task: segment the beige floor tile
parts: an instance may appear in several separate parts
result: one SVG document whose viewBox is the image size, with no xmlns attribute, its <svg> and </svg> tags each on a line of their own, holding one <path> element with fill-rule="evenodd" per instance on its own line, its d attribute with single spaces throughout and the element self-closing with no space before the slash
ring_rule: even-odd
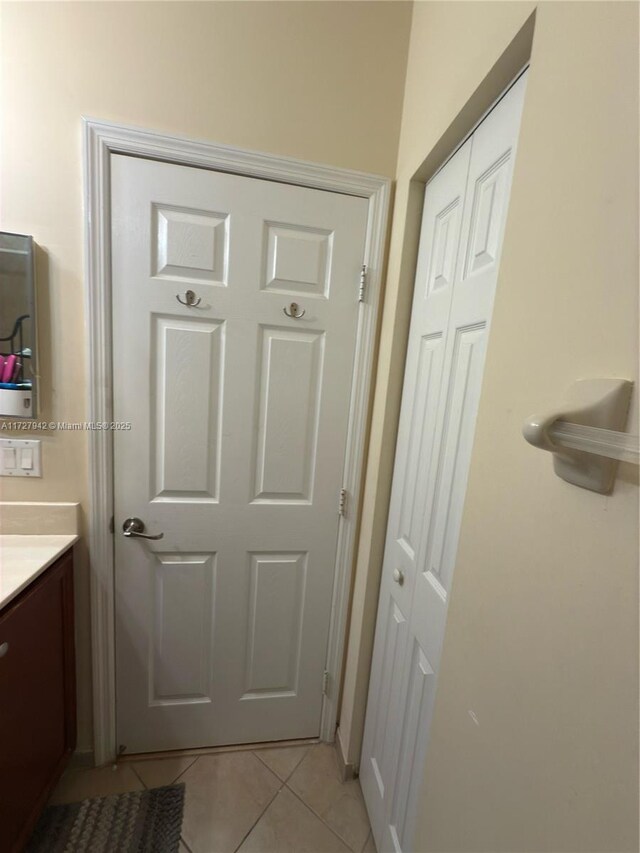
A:
<svg viewBox="0 0 640 853">
<path fill-rule="evenodd" d="M 356 853 L 362 849 L 370 829 L 368 817 L 359 783 L 354 780 L 344 784 L 343 791 L 334 801 L 329 808 L 322 816 L 335 832 L 339 834 Z"/>
<path fill-rule="evenodd" d="M 288 784 L 313 810 L 320 814 L 330 807 L 331 803 L 342 784 L 340 779 L 334 746 L 327 744 L 319 744 L 310 750 L 290 778 Z"/>
<path fill-rule="evenodd" d="M 172 784 L 183 773 L 193 764 L 196 759 L 194 755 L 193 757 L 185 757 L 154 760 L 148 760 L 132 763 L 131 765 L 144 784 L 146 788 L 150 788 L 159 787 Z"/>
<path fill-rule="evenodd" d="M 337 832 L 353 851 L 361 851 L 370 830 L 368 818 L 358 780 L 341 781 L 334 746 L 327 744 L 320 744 L 311 748 L 308 753 L 289 779 L 288 786 L 300 796 L 302 800 Z"/>
<path fill-rule="evenodd" d="M 125 764 L 120 764 L 114 770 L 111 765 L 100 768 L 78 769 L 69 770 L 64 773 L 50 800 L 50 804 L 77 802 L 86 798 L 99 797 L 139 790 L 143 790 L 143 786 L 133 770 Z"/>
<path fill-rule="evenodd" d="M 201 757 L 196 760 L 180 779 L 186 783 L 185 809 L 182 832 L 184 840 L 193 853 L 233 853 L 281 786 L 280 780 L 251 752 L 236 752 Z"/>
<path fill-rule="evenodd" d="M 362 853 L 377 853 L 377 851 L 373 837 L 374 836 L 370 833 L 368 838 L 363 849 Z"/>
<path fill-rule="evenodd" d="M 272 771 L 278 775 L 281 780 L 286 781 L 307 753 L 309 748 L 308 746 L 301 746 L 299 747 L 269 748 L 255 751 L 255 753 Z"/>
<path fill-rule="evenodd" d="M 283 788 L 258 822 L 239 849 L 238 853 L 349 853 L 346 845 L 295 796 L 287 789 Z"/>
</svg>

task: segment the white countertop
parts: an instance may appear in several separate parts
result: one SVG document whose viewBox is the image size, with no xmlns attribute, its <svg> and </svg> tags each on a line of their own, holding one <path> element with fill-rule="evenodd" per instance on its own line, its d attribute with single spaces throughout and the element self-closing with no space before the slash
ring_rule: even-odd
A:
<svg viewBox="0 0 640 853">
<path fill-rule="evenodd" d="M 0 535 L 0 608 L 3 607 L 24 589 L 74 543 L 78 540 L 79 536 L 70 534 L 58 535 Z"/>
</svg>

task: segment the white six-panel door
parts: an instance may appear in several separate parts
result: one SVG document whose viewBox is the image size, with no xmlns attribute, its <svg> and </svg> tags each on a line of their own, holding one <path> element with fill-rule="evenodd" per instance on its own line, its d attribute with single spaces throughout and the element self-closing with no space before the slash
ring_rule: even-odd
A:
<svg viewBox="0 0 640 853">
<path fill-rule="evenodd" d="M 482 380 L 484 360 L 509 197 L 510 184 L 527 74 L 521 76 L 466 142 L 428 184 L 426 190 L 384 560 L 360 776 L 378 850 L 412 852 L 412 842 L 433 706 Z"/>
<path fill-rule="evenodd" d="M 131 752 L 318 736 L 335 564 L 339 496 L 343 471 L 358 310 L 357 287 L 364 250 L 368 202 L 361 198 L 123 156 L 112 156 L 112 253 L 115 420 L 132 423 L 132 430 L 115 433 L 116 652 L 118 741 Z M 125 538 L 121 527 L 126 517 L 140 517 L 150 535 L 163 534 L 162 540 Z M 190 289 L 200 301 L 196 306 L 179 303 Z"/>
</svg>

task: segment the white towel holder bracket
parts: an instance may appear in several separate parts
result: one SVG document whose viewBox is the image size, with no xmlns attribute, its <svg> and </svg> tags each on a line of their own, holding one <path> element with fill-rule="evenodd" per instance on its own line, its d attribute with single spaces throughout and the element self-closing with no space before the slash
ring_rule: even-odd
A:
<svg viewBox="0 0 640 853">
<path fill-rule="evenodd" d="M 622 432 L 626 424 L 633 382 L 616 378 L 580 379 L 568 391 L 566 404 L 541 415 L 533 415 L 525 421 L 522 432 L 525 438 L 531 445 L 552 452 L 555 474 L 574 485 L 604 494 L 609 493 L 613 486 L 618 460 L 638 462 L 638 438 Z"/>
</svg>

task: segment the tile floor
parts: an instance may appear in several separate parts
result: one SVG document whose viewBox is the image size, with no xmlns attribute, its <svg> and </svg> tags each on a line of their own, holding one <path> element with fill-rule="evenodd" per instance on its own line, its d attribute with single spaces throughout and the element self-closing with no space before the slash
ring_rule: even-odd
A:
<svg viewBox="0 0 640 853">
<path fill-rule="evenodd" d="M 51 799 L 52 803 L 77 801 L 84 798 L 166 785 L 178 780 L 186 784 L 185 808 L 180 853 L 315 853 L 376 853 L 358 780 L 341 782 L 334 747 L 326 744 L 313 744 L 189 755 L 185 754 L 153 759 L 120 761 L 116 768 L 70 769 L 64 774 Z"/>
</svg>

